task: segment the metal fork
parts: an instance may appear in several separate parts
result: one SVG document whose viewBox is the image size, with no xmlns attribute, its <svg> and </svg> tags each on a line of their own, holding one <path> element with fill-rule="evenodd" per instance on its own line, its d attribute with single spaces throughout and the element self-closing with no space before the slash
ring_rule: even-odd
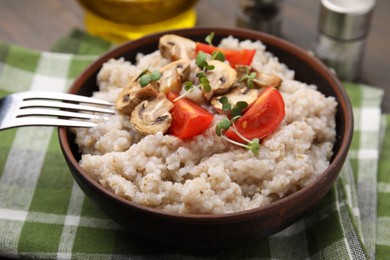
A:
<svg viewBox="0 0 390 260">
<path fill-rule="evenodd" d="M 77 95 L 53 92 L 35 91 L 29 91 L 12 94 L 0 99 L 0 130 L 25 126 L 58 126 L 81 127 L 93 127 L 97 124 L 88 120 L 93 118 L 100 117 L 100 115 L 89 113 L 84 113 L 85 111 L 109 114 L 115 114 L 112 108 L 113 104 L 109 102 L 97 99 Z"/>
</svg>

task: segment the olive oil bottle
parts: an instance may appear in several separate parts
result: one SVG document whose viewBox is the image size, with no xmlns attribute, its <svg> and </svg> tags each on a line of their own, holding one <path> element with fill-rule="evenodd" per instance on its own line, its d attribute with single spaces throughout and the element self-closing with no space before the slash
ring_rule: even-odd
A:
<svg viewBox="0 0 390 260">
<path fill-rule="evenodd" d="M 85 13 L 85 26 L 87 31 L 92 34 L 113 42 L 119 43 L 138 38 L 148 34 L 171 29 L 189 28 L 194 26 L 196 22 L 196 12 L 194 8 L 197 0 L 105 0 L 77 0 L 83 8 Z"/>
</svg>

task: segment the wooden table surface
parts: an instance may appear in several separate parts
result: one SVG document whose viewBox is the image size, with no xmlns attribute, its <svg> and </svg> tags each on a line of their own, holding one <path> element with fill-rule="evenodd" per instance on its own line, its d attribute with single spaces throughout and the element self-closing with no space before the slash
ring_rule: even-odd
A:
<svg viewBox="0 0 390 260">
<path fill-rule="evenodd" d="M 72 29 L 77 28 L 83 29 L 83 11 L 75 0 L 0 0 L 0 41 L 40 50 L 48 50 L 61 37 L 69 33 Z M 370 31 L 366 43 L 364 60 L 359 81 L 386 90 L 383 104 L 383 112 L 390 112 L 390 53 L 389 49 L 390 41 L 390 0 L 377 0 Z M 313 50 L 316 43 L 319 8 L 319 1 L 295 0 L 285 0 L 282 6 L 282 18 L 281 37 L 286 39 L 308 50 Z M 220 26 L 231 27 L 236 26 L 236 16 L 239 0 L 200 0 L 196 6 L 198 17 L 197 26 Z"/>
</svg>

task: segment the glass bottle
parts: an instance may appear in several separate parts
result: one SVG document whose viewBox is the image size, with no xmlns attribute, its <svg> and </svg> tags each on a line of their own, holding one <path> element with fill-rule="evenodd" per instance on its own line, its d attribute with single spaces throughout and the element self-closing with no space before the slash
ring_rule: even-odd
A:
<svg viewBox="0 0 390 260">
<path fill-rule="evenodd" d="M 238 27 L 242 27 L 256 30 L 264 32 L 275 35 L 280 35 L 280 28 L 282 19 L 280 9 L 281 11 L 281 6 L 282 0 L 240 0 L 240 7 L 236 19 L 236 24 Z"/>
<path fill-rule="evenodd" d="M 317 56 L 326 64 L 335 71 L 338 77 L 343 80 L 355 80 L 358 78 L 363 57 L 365 42 L 369 30 L 371 18 L 375 3 L 375 0 L 321 0 L 321 4 L 319 20 L 319 30 L 318 41 L 315 52 Z"/>
</svg>

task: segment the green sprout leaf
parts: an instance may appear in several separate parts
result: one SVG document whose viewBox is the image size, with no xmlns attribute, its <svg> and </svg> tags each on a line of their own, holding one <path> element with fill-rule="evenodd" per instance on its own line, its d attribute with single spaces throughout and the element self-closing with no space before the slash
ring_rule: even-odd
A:
<svg viewBox="0 0 390 260">
<path fill-rule="evenodd" d="M 226 96 L 222 96 L 221 99 L 220 97 L 218 101 L 222 104 L 224 104 L 228 102 L 228 98 Z"/>
<path fill-rule="evenodd" d="M 142 72 L 140 77 L 139 78 L 139 82 L 141 87 L 145 87 L 147 85 L 151 82 L 153 81 L 157 81 L 161 78 L 161 74 L 159 71 L 155 71 L 151 72 L 147 69 Z"/>
<path fill-rule="evenodd" d="M 226 96 L 222 96 L 218 101 L 222 104 L 222 110 L 226 112 L 230 111 L 231 109 L 231 104 L 229 102 L 227 97 Z"/>
<path fill-rule="evenodd" d="M 213 33 L 215 32 L 211 32 L 210 34 L 206 36 L 205 41 L 207 43 L 212 46 L 213 46 L 212 42 L 215 34 Z"/>
<path fill-rule="evenodd" d="M 232 107 L 232 106 L 229 102 L 228 98 L 226 96 L 222 96 L 218 101 L 222 104 L 222 110 L 226 112 L 229 112 Z"/>
<path fill-rule="evenodd" d="M 222 133 L 221 128 L 219 124 L 217 124 L 215 129 L 216 133 L 217 136 L 221 137 L 222 135 Z"/>
<path fill-rule="evenodd" d="M 218 51 L 214 51 L 211 56 L 212 61 L 213 60 L 217 60 L 222 61 L 222 62 L 226 60 L 226 58 L 224 54 L 220 51 L 216 50 Z"/>
<path fill-rule="evenodd" d="M 243 115 L 242 114 L 242 111 L 248 107 L 248 103 L 244 101 L 238 101 L 235 106 L 231 109 L 231 115 L 233 118 L 239 116 Z"/>
<path fill-rule="evenodd" d="M 207 58 L 207 54 L 201 51 L 199 51 L 196 57 L 196 64 L 199 68 L 203 69 L 204 67 L 208 65 L 206 60 Z"/>
<path fill-rule="evenodd" d="M 206 74 L 202 71 L 201 71 L 197 73 L 196 76 L 197 77 L 200 79 L 200 78 L 205 77 L 206 77 Z"/>
<path fill-rule="evenodd" d="M 190 81 L 188 81 L 184 83 L 184 87 L 186 91 L 188 91 L 193 87 L 193 83 Z"/>
<path fill-rule="evenodd" d="M 221 128 L 221 129 L 228 130 L 232 124 L 230 120 L 228 118 L 224 117 L 225 118 L 222 118 L 220 122 L 219 123 L 219 124 Z"/>
<path fill-rule="evenodd" d="M 153 71 L 150 75 L 151 82 L 152 81 L 156 81 L 160 79 L 161 77 L 161 73 L 158 71 Z"/>
<path fill-rule="evenodd" d="M 208 79 L 206 78 L 208 77 L 200 77 L 199 80 L 200 80 L 200 84 L 202 87 L 204 91 L 209 92 L 211 91 L 211 87 Z"/>
<path fill-rule="evenodd" d="M 211 90 L 211 86 L 209 84 L 205 84 L 204 83 L 203 88 L 206 92 L 210 92 Z"/>
<path fill-rule="evenodd" d="M 226 117 L 222 119 L 221 120 L 216 126 L 216 130 L 215 128 L 217 136 L 222 136 L 222 130 L 224 130 L 225 131 L 229 129 L 231 125 L 231 121 L 227 118 Z"/>
<path fill-rule="evenodd" d="M 230 111 L 231 109 L 231 104 L 229 103 L 226 103 L 222 104 L 222 110 L 226 112 Z"/>
<path fill-rule="evenodd" d="M 144 74 L 140 77 L 139 82 L 142 88 L 143 87 L 144 87 L 150 83 L 151 79 L 151 78 L 149 74 Z"/>
<path fill-rule="evenodd" d="M 251 139 L 253 140 L 247 144 L 247 149 L 251 151 L 256 155 L 259 155 L 260 146 L 259 139 L 257 138 L 253 138 L 255 139 Z"/>
<path fill-rule="evenodd" d="M 207 70 L 212 70 L 216 67 L 213 65 L 212 65 L 207 64 L 203 67 Z"/>
<path fill-rule="evenodd" d="M 200 69 L 205 70 L 212 70 L 216 67 L 207 63 L 207 54 L 201 51 L 199 51 L 195 59 L 196 64 Z"/>
<path fill-rule="evenodd" d="M 248 103 L 244 101 L 238 101 L 235 106 L 242 111 L 243 110 L 247 108 L 248 107 Z"/>
<path fill-rule="evenodd" d="M 241 116 L 242 115 L 235 115 L 237 116 L 233 116 L 231 119 L 231 123 L 232 121 L 233 123 L 238 120 Z"/>
<path fill-rule="evenodd" d="M 248 87 L 251 89 L 255 88 L 254 87 L 254 85 L 253 81 L 248 78 L 247 82 L 246 82 Z"/>
<path fill-rule="evenodd" d="M 231 110 L 231 115 L 233 118 L 239 116 L 241 116 L 242 111 L 240 111 L 242 110 L 236 107 L 233 107 Z"/>
</svg>

